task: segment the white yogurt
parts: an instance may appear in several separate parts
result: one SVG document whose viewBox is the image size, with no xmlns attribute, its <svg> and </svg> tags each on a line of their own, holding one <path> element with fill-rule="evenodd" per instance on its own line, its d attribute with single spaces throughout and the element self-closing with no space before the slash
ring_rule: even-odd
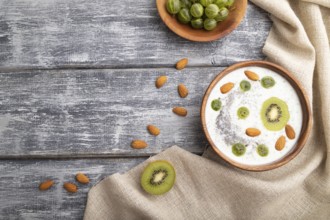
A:
<svg viewBox="0 0 330 220">
<path fill-rule="evenodd" d="M 290 152 L 294 147 L 300 135 L 303 120 L 301 103 L 296 92 L 289 82 L 283 77 L 274 71 L 260 67 L 245 67 L 233 71 L 225 76 L 218 82 L 209 95 L 205 112 L 205 120 L 207 129 L 212 140 L 216 147 L 228 157 L 232 160 L 242 164 L 253 165 L 262 165 L 271 163 L 282 158 Z M 278 138 L 282 135 L 286 136 L 284 127 L 281 131 L 270 131 L 265 128 L 260 117 L 260 112 L 264 101 L 271 97 L 277 97 L 287 103 L 290 116 L 288 123 L 293 127 L 296 133 L 295 139 L 291 140 L 286 137 L 286 145 L 283 150 L 279 151 L 275 150 L 275 144 Z M 260 79 L 265 76 L 269 76 L 273 77 L 276 83 L 273 87 L 267 89 L 262 87 L 260 81 L 252 81 L 247 78 L 244 73 L 245 69 L 255 72 L 259 75 Z M 247 145 L 245 155 L 238 157 L 232 153 L 232 145 L 239 142 Z M 250 114 L 246 119 L 239 119 L 237 115 L 237 109 L 243 106 L 248 107 Z M 265 144 L 269 150 L 268 156 L 262 157 L 257 153 L 256 148 L 260 144 Z M 231 82 L 235 84 L 234 88 L 226 94 L 220 93 L 220 87 L 227 82 Z M 261 135 L 254 137 L 250 137 L 245 134 L 246 128 L 256 128 L 261 131 Z M 222 107 L 220 111 L 214 111 L 211 107 L 212 100 L 220 98 L 222 103 Z M 251 84 L 251 89 L 246 92 L 241 91 L 239 85 L 242 80 L 248 80 Z"/>
</svg>

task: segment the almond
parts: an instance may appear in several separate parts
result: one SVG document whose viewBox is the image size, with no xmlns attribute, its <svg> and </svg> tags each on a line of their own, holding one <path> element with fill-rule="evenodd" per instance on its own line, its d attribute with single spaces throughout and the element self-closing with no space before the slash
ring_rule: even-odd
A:
<svg viewBox="0 0 330 220">
<path fill-rule="evenodd" d="M 157 127 L 153 125 L 148 125 L 147 128 L 150 134 L 155 135 L 153 136 L 158 136 L 160 133 L 160 129 Z"/>
<path fill-rule="evenodd" d="M 161 88 L 167 81 L 167 76 L 159 76 L 157 79 L 155 84 L 157 88 Z"/>
<path fill-rule="evenodd" d="M 188 63 L 188 59 L 186 58 L 184 58 L 180 60 L 176 63 L 176 68 L 177 70 L 181 70 L 185 68 Z"/>
<path fill-rule="evenodd" d="M 290 139 L 294 139 L 295 137 L 295 132 L 293 128 L 293 127 L 288 124 L 285 126 L 285 131 L 288 138 Z"/>
<path fill-rule="evenodd" d="M 179 84 L 178 87 L 178 92 L 181 98 L 183 98 L 187 97 L 188 93 L 188 90 L 184 84 Z"/>
<path fill-rule="evenodd" d="M 68 182 L 66 182 L 66 184 L 65 182 L 63 186 L 68 192 L 73 193 L 77 192 L 77 190 L 78 190 L 76 185 L 72 183 Z"/>
<path fill-rule="evenodd" d="M 173 113 L 174 113 L 180 116 L 185 117 L 187 114 L 187 110 L 183 107 L 175 107 L 172 109 Z"/>
<path fill-rule="evenodd" d="M 53 180 L 47 180 L 45 181 L 41 183 L 40 182 L 39 189 L 39 190 L 43 191 L 47 190 L 53 186 L 54 182 Z"/>
<path fill-rule="evenodd" d="M 85 174 L 81 173 L 77 173 L 76 176 L 76 180 L 80 183 L 84 184 L 88 184 L 90 180 L 89 179 Z"/>
<path fill-rule="evenodd" d="M 250 80 L 255 81 L 259 80 L 259 75 L 254 72 L 247 70 L 243 72 L 245 73 L 245 74 Z"/>
<path fill-rule="evenodd" d="M 251 137 L 259 136 L 261 133 L 261 131 L 255 128 L 247 128 L 246 130 L 246 134 Z"/>
<path fill-rule="evenodd" d="M 142 149 L 147 147 L 148 146 L 146 142 L 142 140 L 133 140 L 131 143 L 131 147 L 135 149 Z"/>
<path fill-rule="evenodd" d="M 281 151 L 285 146 L 286 140 L 284 136 L 282 135 L 283 136 L 279 137 L 275 144 L 275 146 L 276 150 Z"/>
<path fill-rule="evenodd" d="M 230 83 L 227 83 L 221 86 L 220 89 L 221 93 L 225 94 L 229 92 L 234 86 L 234 83 L 228 82 Z"/>
</svg>

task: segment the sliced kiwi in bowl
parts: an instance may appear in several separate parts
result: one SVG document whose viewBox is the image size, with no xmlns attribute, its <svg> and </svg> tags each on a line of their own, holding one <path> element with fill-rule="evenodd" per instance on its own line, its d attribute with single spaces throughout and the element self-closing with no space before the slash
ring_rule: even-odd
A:
<svg viewBox="0 0 330 220">
<path fill-rule="evenodd" d="M 174 168 L 168 161 L 164 160 L 160 160 L 149 163 L 142 173 L 140 181 L 141 181 L 141 185 L 144 190 L 150 194 L 155 195 L 160 195 L 165 193 L 169 191 L 173 186 L 175 182 L 176 177 L 176 173 Z"/>
<path fill-rule="evenodd" d="M 261 118 L 261 119 L 265 128 L 271 131 L 278 131 L 284 128 L 287 123 L 289 120 L 290 116 L 287 103 L 284 101 L 280 99 L 275 97 L 271 97 L 265 101 L 264 102 L 262 106 L 260 114 Z"/>
</svg>

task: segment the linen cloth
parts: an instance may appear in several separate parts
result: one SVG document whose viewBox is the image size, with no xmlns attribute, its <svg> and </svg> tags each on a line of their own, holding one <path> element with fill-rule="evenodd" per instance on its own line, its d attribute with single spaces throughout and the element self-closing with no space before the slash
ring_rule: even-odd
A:
<svg viewBox="0 0 330 220">
<path fill-rule="evenodd" d="M 174 146 L 151 158 L 124 174 L 115 174 L 105 179 L 91 189 L 89 193 L 84 219 L 194 219 L 322 219 L 330 219 L 330 162 L 329 158 L 330 146 L 330 55 L 329 47 L 330 27 L 330 0 L 253 0 L 253 2 L 272 14 L 273 26 L 263 49 L 268 60 L 281 65 L 293 73 L 300 80 L 308 94 L 313 107 L 314 123 L 311 136 L 305 147 L 297 157 L 287 164 L 274 170 L 262 172 L 252 172 L 240 170 L 224 162 L 209 148 L 202 157 L 190 153 L 178 147 Z M 165 159 L 171 162 L 176 169 L 177 177 L 174 187 L 167 193 L 161 196 L 152 196 L 144 192 L 140 186 L 140 174 L 150 161 Z"/>
</svg>

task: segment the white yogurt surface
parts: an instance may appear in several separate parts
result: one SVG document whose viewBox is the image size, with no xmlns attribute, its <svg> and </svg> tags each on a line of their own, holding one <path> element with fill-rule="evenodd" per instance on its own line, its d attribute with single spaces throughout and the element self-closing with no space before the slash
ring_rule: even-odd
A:
<svg viewBox="0 0 330 220">
<path fill-rule="evenodd" d="M 219 150 L 225 154 L 229 158 L 241 164 L 254 165 L 261 165 L 268 164 L 280 159 L 289 153 L 294 147 L 300 135 L 303 120 L 302 115 L 302 108 L 297 93 L 291 85 L 285 78 L 273 71 L 262 67 L 253 67 L 251 66 L 238 69 L 228 74 L 219 81 L 210 93 L 205 110 L 206 127 L 213 142 Z M 296 133 L 295 139 L 291 140 L 287 138 L 284 127 L 281 131 L 270 131 L 265 128 L 260 117 L 260 113 L 263 102 L 272 97 L 277 97 L 287 103 L 290 116 L 288 123 L 293 127 Z M 260 79 L 265 76 L 269 76 L 273 77 L 276 83 L 273 87 L 267 89 L 261 86 L 260 81 L 252 81 L 247 78 L 244 73 L 245 70 L 249 70 L 258 74 Z M 241 143 L 247 145 L 245 155 L 238 157 L 232 153 L 232 145 L 236 143 Z M 237 115 L 237 109 L 243 106 L 248 107 L 250 114 L 246 119 L 239 119 Z M 286 145 L 283 150 L 279 151 L 275 150 L 275 144 L 277 140 L 283 134 L 286 138 Z M 265 144 L 269 150 L 268 156 L 262 157 L 257 153 L 256 148 L 260 144 Z M 230 82 L 235 84 L 234 88 L 226 94 L 220 93 L 220 87 L 224 84 Z M 246 128 L 256 128 L 261 131 L 261 135 L 254 137 L 250 137 L 245 134 Z M 211 107 L 212 100 L 219 98 L 222 103 L 222 107 L 220 111 L 214 111 Z M 251 89 L 246 92 L 241 91 L 239 85 L 242 80 L 248 80 L 251 84 Z"/>
</svg>

